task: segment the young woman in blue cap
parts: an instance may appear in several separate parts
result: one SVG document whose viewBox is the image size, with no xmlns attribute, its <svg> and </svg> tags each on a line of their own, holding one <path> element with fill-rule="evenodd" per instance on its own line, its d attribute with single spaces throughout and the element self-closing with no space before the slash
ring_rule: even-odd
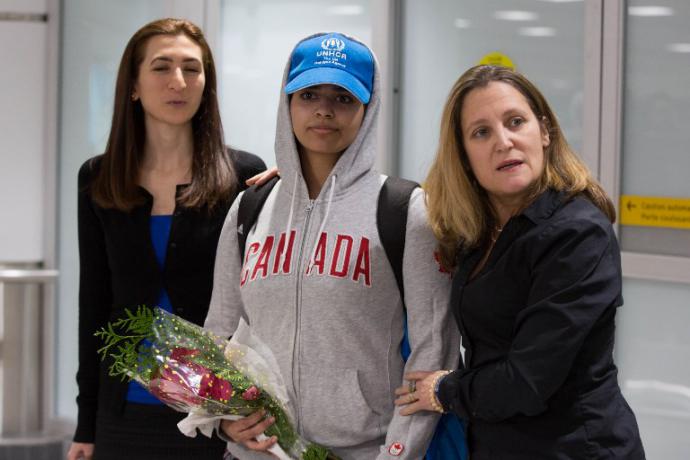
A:
<svg viewBox="0 0 690 460">
<path fill-rule="evenodd" d="M 241 229 L 247 236 L 244 254 L 239 254 L 238 240 L 237 203 L 230 210 L 219 241 L 211 306 L 204 326 L 222 336 L 232 336 L 241 316 L 274 353 L 294 405 L 298 430 L 309 439 L 327 447 L 343 459 L 418 459 L 424 456 L 439 416 L 429 413 L 403 418 L 393 407 L 393 390 L 403 383 L 403 371 L 458 364 L 459 336 L 448 310 L 449 275 L 440 270 L 434 254 L 436 242 L 427 223 L 423 192 L 418 188 L 410 198 L 402 269 L 411 354 L 406 364 L 400 353 L 405 312 L 397 283 L 379 238 L 376 217 L 378 194 L 386 177 L 374 171 L 375 139 L 380 101 L 379 76 L 374 56 L 363 43 L 339 33 L 313 35 L 298 43 L 287 62 L 279 108 L 275 147 L 277 162 L 283 178 L 272 189 L 253 228 Z M 273 421 L 259 412 L 237 422 L 223 421 L 220 428 L 230 440 L 229 451 L 243 460 L 272 458 L 264 451 L 276 442 L 276 438 L 256 439 Z"/>
</svg>

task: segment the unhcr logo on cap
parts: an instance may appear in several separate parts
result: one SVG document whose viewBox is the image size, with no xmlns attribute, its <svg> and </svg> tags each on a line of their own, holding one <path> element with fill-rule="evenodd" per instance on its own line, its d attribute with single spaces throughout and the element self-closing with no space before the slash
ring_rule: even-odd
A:
<svg viewBox="0 0 690 460">
<path fill-rule="evenodd" d="M 321 42 L 321 46 L 324 50 L 331 51 L 329 50 L 342 51 L 345 47 L 345 42 L 335 37 L 328 37 Z"/>
<path fill-rule="evenodd" d="M 321 46 L 322 50 L 317 51 L 316 56 L 317 59 L 321 59 L 321 61 L 314 63 L 318 65 L 328 63 L 338 65 L 345 65 L 339 63 L 339 60 L 347 60 L 347 55 L 343 51 L 346 46 L 345 41 L 339 38 L 330 35 L 321 41 Z"/>
</svg>

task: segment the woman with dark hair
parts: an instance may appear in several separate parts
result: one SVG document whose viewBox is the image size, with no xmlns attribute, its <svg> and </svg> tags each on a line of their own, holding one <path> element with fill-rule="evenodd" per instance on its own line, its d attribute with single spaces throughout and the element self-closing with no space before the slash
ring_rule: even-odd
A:
<svg viewBox="0 0 690 460">
<path fill-rule="evenodd" d="M 451 411 L 469 421 L 468 438 L 471 459 L 644 459 L 644 453 L 634 415 L 621 393 L 612 356 L 616 308 L 622 305 L 620 251 L 611 223 L 616 219 L 614 205 L 567 143 L 555 115 L 541 93 L 523 75 L 503 67 L 477 66 L 463 74 L 452 89 L 443 113 L 438 153 L 425 183 L 431 225 L 438 239 L 442 263 L 454 272 L 451 303 L 465 346 L 464 367 L 453 371 L 413 372 L 405 377 L 416 381 L 415 392 L 404 386 L 395 390 L 404 416 L 421 411 Z"/>
<path fill-rule="evenodd" d="M 261 159 L 248 153 L 225 148 L 216 93 L 216 75 L 212 54 L 200 28 L 188 21 L 179 19 L 162 19 L 147 24 L 135 33 L 125 48 L 118 71 L 113 118 L 105 153 L 86 161 L 79 172 L 78 221 L 80 256 L 78 410 L 78 425 L 67 459 L 221 459 L 226 445 L 218 439 L 184 437 L 175 426 L 184 415 L 166 407 L 136 383 L 126 383 L 108 375 L 109 361 L 101 363 L 97 351 L 102 345 L 93 333 L 137 305 L 157 305 L 199 325 L 204 322 L 210 299 L 216 248 L 226 213 L 245 180 L 266 168 Z"/>
</svg>

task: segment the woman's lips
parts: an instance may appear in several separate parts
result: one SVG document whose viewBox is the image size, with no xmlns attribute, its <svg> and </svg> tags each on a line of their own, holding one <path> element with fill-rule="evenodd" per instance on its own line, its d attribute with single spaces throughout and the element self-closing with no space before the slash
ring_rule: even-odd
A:
<svg viewBox="0 0 690 460">
<path fill-rule="evenodd" d="M 518 167 L 523 164 L 523 162 L 519 160 L 509 160 L 502 162 L 496 169 L 499 171 L 509 171 L 514 169 Z"/>
<path fill-rule="evenodd" d="M 312 131 L 319 134 L 328 134 L 332 133 L 336 131 L 336 128 L 331 127 L 327 126 L 314 126 L 309 128 Z"/>
</svg>

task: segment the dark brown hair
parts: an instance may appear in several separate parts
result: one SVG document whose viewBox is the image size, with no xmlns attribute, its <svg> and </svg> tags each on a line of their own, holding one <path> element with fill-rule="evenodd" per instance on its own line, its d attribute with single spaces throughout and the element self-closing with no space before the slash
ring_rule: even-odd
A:
<svg viewBox="0 0 690 460">
<path fill-rule="evenodd" d="M 113 117 L 109 136 L 98 174 L 91 185 L 91 193 L 94 200 L 99 206 L 128 211 L 145 200 L 138 188 L 138 179 L 144 152 L 145 134 L 144 112 L 140 101 L 132 101 L 131 97 L 145 54 L 146 45 L 149 39 L 158 35 L 185 35 L 201 48 L 205 78 L 205 85 L 200 106 L 192 120 L 193 138 L 192 181 L 177 200 L 181 205 L 198 208 L 205 205 L 210 209 L 220 202 L 230 197 L 237 186 L 237 176 L 225 149 L 217 95 L 217 78 L 213 56 L 200 28 L 189 21 L 182 19 L 165 18 L 148 23 L 137 31 L 130 39 L 123 53 L 119 67 L 115 91 Z"/>
<path fill-rule="evenodd" d="M 544 152 L 544 171 L 531 189 L 525 205 L 548 189 L 567 192 L 568 196 L 584 195 L 614 223 L 616 215 L 614 205 L 602 187 L 591 175 L 587 167 L 567 143 L 556 117 L 542 93 L 523 75 L 506 67 L 488 66 L 476 66 L 466 71 L 457 81 L 451 90 L 442 115 L 439 145 L 436 156 L 424 185 L 427 195 L 429 218 L 432 229 L 440 243 L 441 262 L 447 268 L 454 268 L 457 250 L 462 247 L 467 248 L 479 245 L 492 230 L 496 217 L 484 191 L 474 176 L 465 150 L 461 129 L 461 114 L 465 98 L 474 89 L 487 87 L 491 82 L 501 82 L 511 85 L 523 95 L 536 117 L 548 132 L 550 141 Z"/>
</svg>

